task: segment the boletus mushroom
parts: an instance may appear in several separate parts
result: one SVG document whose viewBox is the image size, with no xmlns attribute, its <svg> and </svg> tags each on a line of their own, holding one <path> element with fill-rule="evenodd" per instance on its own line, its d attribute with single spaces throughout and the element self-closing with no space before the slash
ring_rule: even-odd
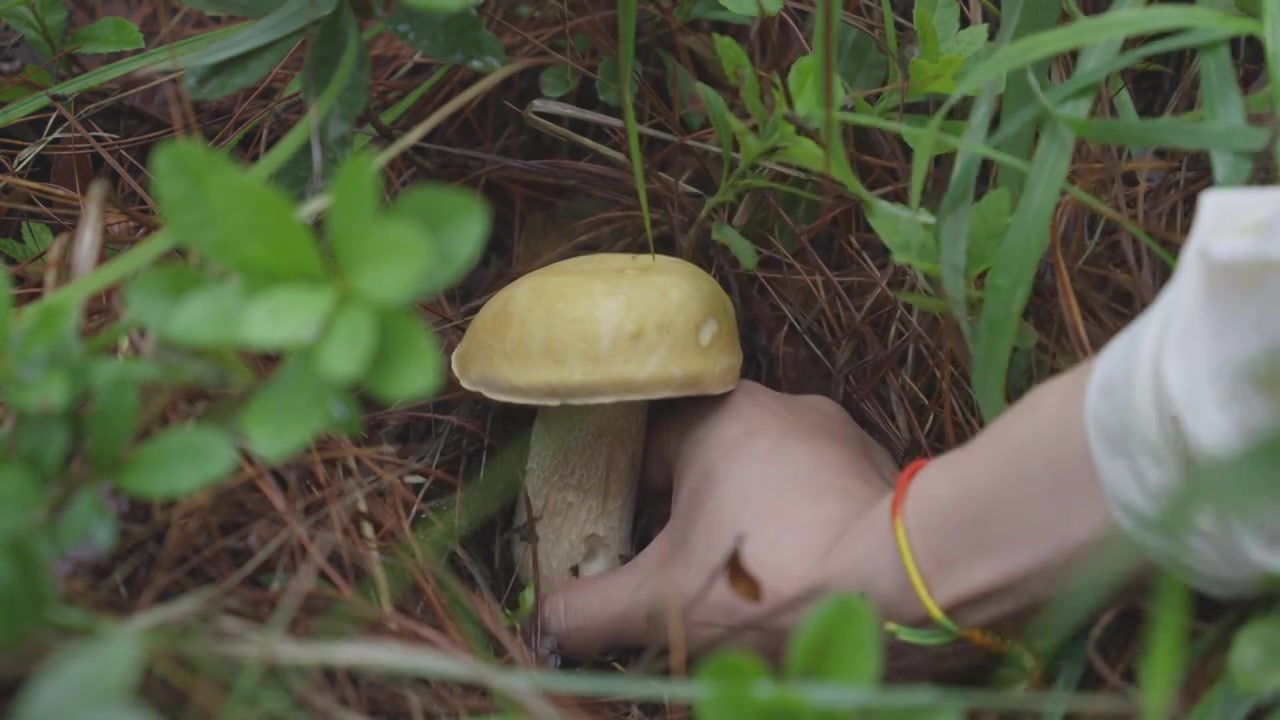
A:
<svg viewBox="0 0 1280 720">
<path fill-rule="evenodd" d="M 716 280 L 694 264 L 666 255 L 601 253 L 561 260 L 526 274 L 500 290 L 478 311 L 451 358 L 452 370 L 464 388 L 501 402 L 537 406 L 523 484 L 533 516 L 532 534 L 520 530 L 528 521 L 523 497 L 516 504 L 513 550 L 521 580 L 531 581 L 534 573 L 530 541 L 536 537 L 538 580 L 543 593 L 571 578 L 606 572 L 630 557 L 634 507 L 645 442 L 648 400 L 727 393 L 738 384 L 743 358 L 733 304 Z"/>
</svg>

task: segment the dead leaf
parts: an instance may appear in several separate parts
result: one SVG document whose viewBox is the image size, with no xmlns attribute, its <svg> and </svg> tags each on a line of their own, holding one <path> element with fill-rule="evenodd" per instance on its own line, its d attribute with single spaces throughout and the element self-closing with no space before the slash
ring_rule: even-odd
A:
<svg viewBox="0 0 1280 720">
<path fill-rule="evenodd" d="M 751 602 L 760 602 L 763 596 L 762 588 L 758 580 L 745 566 L 740 555 L 740 549 L 735 547 L 727 562 L 726 568 L 729 584 L 737 595 Z"/>
<path fill-rule="evenodd" d="M 89 150 L 79 147 L 77 137 L 65 136 L 54 143 L 58 151 L 52 154 L 50 184 L 63 188 L 78 196 L 83 194 L 94 176 L 93 153 Z"/>
</svg>

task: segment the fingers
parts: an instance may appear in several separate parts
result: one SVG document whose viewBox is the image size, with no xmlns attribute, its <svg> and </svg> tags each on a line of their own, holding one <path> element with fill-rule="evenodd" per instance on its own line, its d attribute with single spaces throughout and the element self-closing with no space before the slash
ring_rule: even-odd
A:
<svg viewBox="0 0 1280 720">
<path fill-rule="evenodd" d="M 652 612 L 659 604 L 664 583 L 663 568 L 669 565 L 667 534 L 661 532 L 650 545 L 628 563 L 605 573 L 571 580 L 545 596 L 540 604 L 542 632 L 555 638 L 559 651 L 567 656 L 584 657 L 606 651 L 644 646 L 657 628 L 651 626 Z"/>
</svg>

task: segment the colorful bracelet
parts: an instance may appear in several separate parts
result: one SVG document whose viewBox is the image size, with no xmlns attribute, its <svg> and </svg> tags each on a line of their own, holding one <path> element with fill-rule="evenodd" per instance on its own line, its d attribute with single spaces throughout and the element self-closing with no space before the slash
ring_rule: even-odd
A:
<svg viewBox="0 0 1280 720">
<path fill-rule="evenodd" d="M 899 475 L 891 505 L 891 514 L 895 537 L 906 572 L 916 594 L 929 616 L 938 627 L 930 630 L 907 627 L 891 622 L 885 622 L 886 631 L 905 642 L 922 645 L 940 645 L 959 639 L 964 640 L 981 649 L 1018 658 L 1031 677 L 1031 683 L 1037 682 L 1040 674 L 1039 665 L 1034 655 L 1025 647 L 1015 641 L 1004 638 L 992 632 L 975 628 L 962 628 L 949 618 L 934 599 L 923 579 L 908 541 L 902 512 L 907 490 L 917 473 L 928 464 L 929 459 L 923 457 L 907 465 Z"/>
</svg>

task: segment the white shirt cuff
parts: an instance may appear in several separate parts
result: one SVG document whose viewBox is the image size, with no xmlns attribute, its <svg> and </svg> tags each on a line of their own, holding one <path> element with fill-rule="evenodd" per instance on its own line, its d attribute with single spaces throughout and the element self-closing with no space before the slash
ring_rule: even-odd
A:
<svg viewBox="0 0 1280 720">
<path fill-rule="evenodd" d="M 1206 507 L 1193 514 L 1191 525 L 1174 534 L 1161 524 L 1161 513 L 1187 481 L 1195 462 L 1230 458 L 1280 430 L 1280 318 L 1272 317 L 1280 308 L 1280 186 L 1206 190 L 1199 196 L 1195 219 L 1173 276 L 1150 307 L 1111 341 L 1095 361 L 1085 400 L 1087 435 L 1096 469 L 1118 524 L 1157 561 L 1184 576 L 1206 594 L 1233 598 L 1257 592 L 1266 580 L 1280 576 L 1280 502 L 1245 513 Z M 1274 369 L 1270 380 L 1260 375 L 1269 363 Z"/>
</svg>

